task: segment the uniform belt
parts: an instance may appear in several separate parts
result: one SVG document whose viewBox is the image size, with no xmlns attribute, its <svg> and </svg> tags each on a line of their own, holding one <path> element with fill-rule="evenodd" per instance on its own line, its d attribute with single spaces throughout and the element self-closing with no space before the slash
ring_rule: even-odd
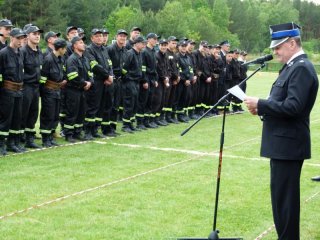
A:
<svg viewBox="0 0 320 240">
<path fill-rule="evenodd" d="M 54 81 L 48 80 L 47 80 L 45 84 L 45 86 L 47 89 L 54 90 L 59 90 L 61 88 L 61 84 Z"/>
<path fill-rule="evenodd" d="M 4 80 L 3 83 L 3 88 L 7 89 L 8 90 L 14 91 L 18 91 L 22 90 L 23 84 L 24 83 L 18 83 L 8 80 Z"/>
</svg>

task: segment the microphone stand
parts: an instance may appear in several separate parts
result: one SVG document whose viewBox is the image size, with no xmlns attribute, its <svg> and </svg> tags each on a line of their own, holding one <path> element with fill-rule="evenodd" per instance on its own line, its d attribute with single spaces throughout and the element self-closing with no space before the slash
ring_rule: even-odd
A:
<svg viewBox="0 0 320 240">
<path fill-rule="evenodd" d="M 191 238 L 189 237 L 177 238 L 177 240 L 232 240 L 242 240 L 242 238 L 219 238 L 218 233 L 219 235 L 219 230 L 216 229 L 217 222 L 218 204 L 220 188 L 220 184 L 222 165 L 223 148 L 224 144 L 224 134 L 226 115 L 226 106 L 224 106 L 222 125 L 222 127 L 220 139 L 219 162 L 218 167 L 217 182 L 216 189 L 216 194 L 214 212 L 213 226 L 213 230 L 207 238 L 201 237 L 195 237 Z M 222 97 L 221 97 L 213 107 L 207 111 L 200 117 L 189 127 L 182 132 L 180 136 L 184 136 L 190 130 L 200 121 L 210 112 L 220 103 L 224 101 L 229 97 L 231 93 L 230 94 L 229 92 Z M 246 82 L 246 81 L 263 68 L 265 67 L 265 63 L 263 62 L 254 72 L 238 84 L 240 86 Z"/>
</svg>

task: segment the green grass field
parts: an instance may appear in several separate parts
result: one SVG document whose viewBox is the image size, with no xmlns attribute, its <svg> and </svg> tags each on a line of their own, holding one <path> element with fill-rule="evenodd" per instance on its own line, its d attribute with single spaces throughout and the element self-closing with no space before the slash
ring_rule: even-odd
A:
<svg viewBox="0 0 320 240">
<path fill-rule="evenodd" d="M 133 239 L 173 239 L 186 236 L 194 237 L 199 236 L 207 237 L 212 228 L 221 123 L 222 117 L 205 118 L 185 136 L 181 138 L 180 133 L 191 124 L 172 125 L 156 130 L 150 130 L 133 134 L 123 134 L 118 138 L 100 140 L 73 145 L 66 145 L 54 148 L 3 157 L 0 158 L 0 239 L 47 239 L 108 239 L 112 240 Z M 226 122 L 224 155 L 223 159 L 219 207 L 217 227 L 220 231 L 220 237 L 240 236 L 246 239 L 255 239 L 273 225 L 271 210 L 269 186 L 269 161 L 259 157 L 261 130 L 261 121 L 247 112 L 244 114 L 227 116 Z M 305 162 L 301 178 L 301 239 L 306 240 L 320 239 L 320 183 L 312 182 L 310 178 L 320 173 L 320 99 L 319 97 L 312 113 L 311 124 L 313 151 L 313 158 Z M 276 74 L 266 73 L 259 73 L 248 82 L 247 94 L 266 98 Z M 262 239 L 277 239 L 274 229 L 265 233 Z"/>
</svg>

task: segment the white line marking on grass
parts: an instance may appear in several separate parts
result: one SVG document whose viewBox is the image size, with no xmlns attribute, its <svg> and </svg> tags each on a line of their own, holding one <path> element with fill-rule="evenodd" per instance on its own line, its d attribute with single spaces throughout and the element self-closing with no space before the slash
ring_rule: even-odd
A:
<svg viewBox="0 0 320 240">
<path fill-rule="evenodd" d="M 67 195 L 54 199 L 50 200 L 46 202 L 34 205 L 25 209 L 20 210 L 16 211 L 0 216 L 0 220 L 2 220 L 13 216 L 33 210 L 39 208 L 50 205 L 51 204 L 56 203 L 69 198 L 77 196 L 97 190 L 108 187 L 113 185 L 132 180 L 139 177 L 156 172 L 172 167 L 194 160 L 201 157 L 202 156 L 197 156 L 181 161 L 177 162 L 161 167 L 153 169 L 124 178 L 117 180 L 95 187 L 87 189 Z"/>
<path fill-rule="evenodd" d="M 260 240 L 271 232 L 275 229 L 275 225 L 271 225 L 273 226 L 270 226 L 267 230 L 263 231 L 260 235 L 255 238 L 255 240 Z M 307 203 L 314 198 L 320 193 L 320 191 L 316 193 L 311 196 L 304 201 L 306 203 Z"/>
</svg>

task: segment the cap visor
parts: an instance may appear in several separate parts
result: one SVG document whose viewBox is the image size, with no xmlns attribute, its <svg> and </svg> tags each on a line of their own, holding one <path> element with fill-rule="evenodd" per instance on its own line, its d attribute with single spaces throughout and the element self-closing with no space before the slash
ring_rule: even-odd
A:
<svg viewBox="0 0 320 240">
<path fill-rule="evenodd" d="M 289 37 L 287 37 L 287 38 L 275 40 L 272 40 L 270 45 L 269 48 L 274 48 L 283 43 L 289 39 Z"/>
</svg>

